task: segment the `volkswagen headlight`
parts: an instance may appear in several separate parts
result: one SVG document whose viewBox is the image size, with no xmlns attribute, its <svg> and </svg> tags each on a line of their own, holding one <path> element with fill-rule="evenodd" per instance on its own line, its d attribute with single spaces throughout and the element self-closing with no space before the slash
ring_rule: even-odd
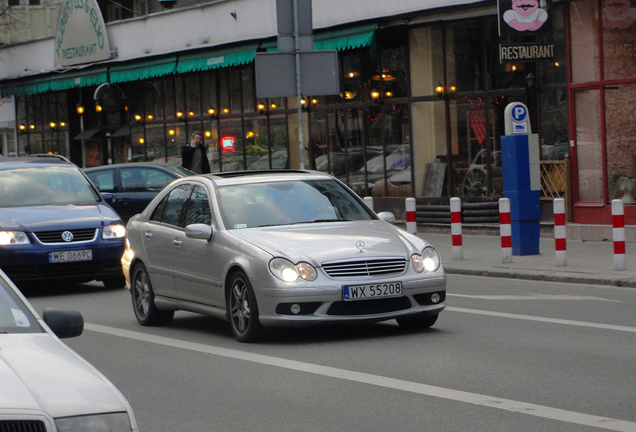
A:
<svg viewBox="0 0 636 432">
<path fill-rule="evenodd" d="M 58 418 L 55 421 L 58 432 L 82 432 L 86 431 L 97 432 L 131 432 L 131 424 L 127 413 L 122 412 L 120 413 L 114 413 Z"/>
<path fill-rule="evenodd" d="M 295 264 L 283 258 L 275 258 L 269 262 L 269 268 L 273 275 L 285 282 L 294 282 L 300 278 L 304 280 L 311 281 L 315 280 L 317 277 L 317 271 L 310 263 L 302 262 Z"/>
<path fill-rule="evenodd" d="M 24 232 L 20 231 L 0 231 L 0 246 L 11 245 L 15 245 L 30 244 L 30 241 L 28 237 Z"/>
<path fill-rule="evenodd" d="M 413 254 L 410 260 L 411 266 L 416 272 L 420 273 L 425 270 L 429 272 L 433 272 L 437 270 L 441 264 L 441 260 L 439 254 L 434 248 L 430 247 L 426 247 L 421 254 Z"/>
<path fill-rule="evenodd" d="M 103 229 L 102 238 L 105 239 L 111 239 L 124 238 L 126 233 L 125 225 L 120 224 L 115 224 L 107 226 Z"/>
</svg>

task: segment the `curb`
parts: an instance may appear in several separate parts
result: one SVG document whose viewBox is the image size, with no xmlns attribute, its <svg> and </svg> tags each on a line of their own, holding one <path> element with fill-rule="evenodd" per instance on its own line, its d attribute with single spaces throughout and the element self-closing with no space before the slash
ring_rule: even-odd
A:
<svg viewBox="0 0 636 432">
<path fill-rule="evenodd" d="M 472 276 L 504 278 L 536 281 L 599 285 L 634 288 L 636 288 L 636 281 L 632 278 L 618 278 L 615 276 L 602 277 L 596 276 L 578 276 L 559 274 L 541 274 L 528 272 L 485 270 L 464 269 L 454 268 L 445 268 L 446 274 L 455 274 Z"/>
</svg>

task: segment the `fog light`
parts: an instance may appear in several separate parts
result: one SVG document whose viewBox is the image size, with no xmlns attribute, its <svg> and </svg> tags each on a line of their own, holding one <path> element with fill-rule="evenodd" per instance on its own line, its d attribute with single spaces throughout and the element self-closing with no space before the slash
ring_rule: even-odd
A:
<svg viewBox="0 0 636 432">
<path fill-rule="evenodd" d="M 439 294 L 437 293 L 433 293 L 431 296 L 431 302 L 434 304 L 439 303 L 439 302 L 441 298 Z"/>
<path fill-rule="evenodd" d="M 290 308 L 291 313 L 295 315 L 300 313 L 301 309 L 300 305 L 298 304 L 292 304 Z"/>
</svg>

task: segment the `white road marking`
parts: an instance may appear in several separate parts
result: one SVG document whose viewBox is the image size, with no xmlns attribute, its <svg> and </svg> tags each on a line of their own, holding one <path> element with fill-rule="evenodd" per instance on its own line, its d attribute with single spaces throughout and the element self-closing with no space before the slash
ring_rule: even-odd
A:
<svg viewBox="0 0 636 432">
<path fill-rule="evenodd" d="M 576 424 L 614 431 L 631 432 L 636 432 L 636 422 L 627 421 L 575 412 L 556 408 L 445 388 L 375 375 L 280 358 L 191 342 L 89 323 L 85 323 L 85 330 L 152 343 L 256 363 L 334 378 L 439 398 L 493 408 Z"/>
<path fill-rule="evenodd" d="M 515 319 L 568 325 L 602 329 L 629 332 L 636 333 L 636 327 L 632 327 L 616 325 L 585 322 L 570 320 L 522 315 L 498 312 L 452 307 L 446 307 L 445 311 L 457 312 L 490 316 Z"/>
<path fill-rule="evenodd" d="M 447 296 L 479 299 L 492 300 L 589 300 L 604 301 L 622 303 L 621 301 L 597 297 L 591 296 L 581 296 L 559 295 L 534 294 L 520 295 L 474 295 L 452 294 L 447 293 Z"/>
</svg>

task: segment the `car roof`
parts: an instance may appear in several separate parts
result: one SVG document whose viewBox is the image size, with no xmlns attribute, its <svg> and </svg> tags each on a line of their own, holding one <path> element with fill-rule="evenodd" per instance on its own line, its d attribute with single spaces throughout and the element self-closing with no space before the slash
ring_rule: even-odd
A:
<svg viewBox="0 0 636 432">
<path fill-rule="evenodd" d="M 33 156 L 1 158 L 0 159 L 0 170 L 5 170 L 19 168 L 31 167 L 35 165 L 40 166 L 58 166 L 63 165 L 77 167 L 76 165 L 65 158 L 63 156 L 57 157 L 57 155 L 35 155 Z"/>
<path fill-rule="evenodd" d="M 317 180 L 334 179 L 331 175 L 320 171 L 306 170 L 246 170 L 242 171 L 232 171 L 200 175 L 210 179 L 220 186 L 228 185 L 254 183 L 264 181 L 306 180 L 311 179 Z"/>
<path fill-rule="evenodd" d="M 155 167 L 171 171 L 171 172 L 184 174 L 183 173 L 188 170 L 179 166 L 172 165 L 164 162 L 149 161 L 147 162 L 139 162 L 119 163 L 115 164 L 103 165 L 92 167 L 88 167 L 84 169 L 85 172 L 89 172 L 94 171 L 108 169 L 124 168 L 149 167 Z"/>
</svg>

